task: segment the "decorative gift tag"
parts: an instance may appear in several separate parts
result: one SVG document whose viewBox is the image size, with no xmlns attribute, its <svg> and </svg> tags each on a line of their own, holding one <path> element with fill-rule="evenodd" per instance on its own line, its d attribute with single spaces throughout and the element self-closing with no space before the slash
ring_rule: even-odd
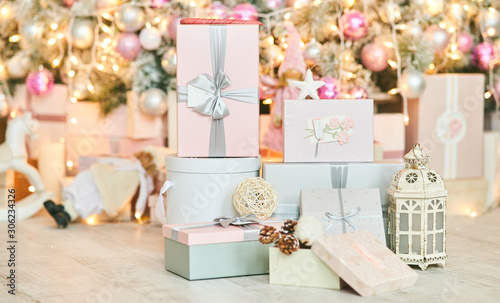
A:
<svg viewBox="0 0 500 303">
<path fill-rule="evenodd" d="M 353 134 L 354 130 L 355 121 L 352 119 L 343 115 L 336 116 L 330 116 L 311 119 L 307 119 L 306 122 L 307 127 L 305 139 L 307 139 L 310 144 L 338 142 L 341 145 L 349 143 L 349 137 Z"/>
<path fill-rule="evenodd" d="M 211 98 L 214 96 L 213 94 L 200 88 L 188 84 L 187 86 L 188 90 L 188 96 L 189 96 L 187 100 L 187 107 L 192 108 L 193 108 L 203 103 L 206 99 Z"/>
</svg>

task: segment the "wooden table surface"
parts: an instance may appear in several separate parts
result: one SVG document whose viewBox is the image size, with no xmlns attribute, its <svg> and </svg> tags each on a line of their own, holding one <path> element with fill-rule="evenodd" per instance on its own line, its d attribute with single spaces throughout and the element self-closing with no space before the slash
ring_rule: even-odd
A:
<svg viewBox="0 0 500 303">
<path fill-rule="evenodd" d="M 407 289 L 366 298 L 360 297 L 349 288 L 340 291 L 320 289 L 269 285 L 267 275 L 198 281 L 191 282 L 166 271 L 163 266 L 163 241 L 160 227 L 131 223 L 109 224 L 93 226 L 78 224 L 71 225 L 65 230 L 57 230 L 53 221 L 44 211 L 33 218 L 17 223 L 16 298 L 7 294 L 7 228 L 6 223 L 0 223 L 0 237 L 2 245 L 0 249 L 0 302 L 238 302 L 401 302 L 500 302 L 500 209 L 496 209 L 477 218 L 463 217 L 448 217 L 448 259 L 446 268 L 431 267 L 424 272 L 416 270 L 419 276 L 416 286 Z"/>
</svg>

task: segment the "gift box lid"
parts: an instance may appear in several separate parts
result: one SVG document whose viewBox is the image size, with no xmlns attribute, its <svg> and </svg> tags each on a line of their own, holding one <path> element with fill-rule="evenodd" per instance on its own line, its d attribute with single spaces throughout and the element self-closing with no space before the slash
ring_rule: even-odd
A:
<svg viewBox="0 0 500 303">
<path fill-rule="evenodd" d="M 417 279 L 417 274 L 397 256 L 366 230 L 362 230 L 354 232 L 324 237 L 316 240 L 312 247 L 312 251 L 349 285 L 362 296 L 368 296 L 376 294 L 405 288 L 414 285 Z"/>
<path fill-rule="evenodd" d="M 196 245 L 217 244 L 224 243 L 248 241 L 258 241 L 260 229 L 262 229 L 264 225 L 272 226 L 278 229 L 282 227 L 283 221 L 278 219 L 270 218 L 261 224 L 229 225 L 228 227 L 224 227 L 218 224 L 214 224 L 213 222 L 193 223 L 183 224 L 165 224 L 162 228 L 162 233 L 164 237 L 174 240 L 189 246 Z"/>
<path fill-rule="evenodd" d="M 261 164 L 261 157 L 233 158 L 179 158 L 174 154 L 166 156 L 165 166 L 167 171 L 181 172 L 184 173 L 201 173 L 212 174 L 235 173 L 253 172 L 260 170 Z"/>
</svg>

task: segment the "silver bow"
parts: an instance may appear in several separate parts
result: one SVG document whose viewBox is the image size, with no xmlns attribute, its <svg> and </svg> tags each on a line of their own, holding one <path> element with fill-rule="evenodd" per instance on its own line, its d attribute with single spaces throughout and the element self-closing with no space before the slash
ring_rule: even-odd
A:
<svg viewBox="0 0 500 303">
<path fill-rule="evenodd" d="M 342 221 L 346 223 L 354 229 L 354 231 L 357 231 L 357 229 L 350 219 L 351 218 L 359 214 L 361 210 L 361 208 L 360 207 L 356 207 L 346 214 L 338 215 L 333 214 L 329 212 L 325 212 L 325 216 L 333 220 L 333 222 L 327 227 L 327 231 L 332 227 L 338 223 Z"/>
<path fill-rule="evenodd" d="M 240 217 L 219 217 L 214 219 L 214 222 L 217 223 L 221 224 L 224 228 L 228 227 L 230 225 L 243 225 L 257 223 L 261 223 L 261 221 L 254 216 L 256 215 L 250 214 L 249 215 L 245 215 Z"/>
<path fill-rule="evenodd" d="M 221 98 L 225 94 L 220 91 L 231 84 L 231 82 L 227 75 L 223 72 L 219 70 L 215 81 L 209 74 L 203 74 L 188 82 L 188 84 L 204 91 L 208 93 L 202 103 L 195 107 L 193 110 L 203 115 L 212 116 L 213 119 L 221 119 L 229 115 L 229 111 L 226 105 Z"/>
</svg>

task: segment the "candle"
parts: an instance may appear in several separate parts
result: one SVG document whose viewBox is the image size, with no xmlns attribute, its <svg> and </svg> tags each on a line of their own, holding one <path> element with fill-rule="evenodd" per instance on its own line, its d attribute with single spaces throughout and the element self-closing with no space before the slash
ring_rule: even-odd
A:
<svg viewBox="0 0 500 303">
<path fill-rule="evenodd" d="M 65 151 L 63 143 L 46 143 L 40 145 L 39 150 L 38 168 L 41 178 L 46 190 L 54 193 L 56 203 L 61 201 L 61 183 L 65 175 Z"/>
</svg>

